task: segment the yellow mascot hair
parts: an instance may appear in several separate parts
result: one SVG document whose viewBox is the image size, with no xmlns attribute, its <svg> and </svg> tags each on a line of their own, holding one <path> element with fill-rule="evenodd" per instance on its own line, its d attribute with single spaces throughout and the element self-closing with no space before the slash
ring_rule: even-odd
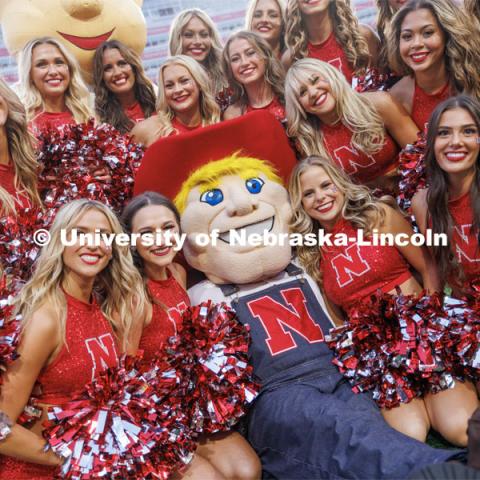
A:
<svg viewBox="0 0 480 480">
<path fill-rule="evenodd" d="M 283 182 L 272 165 L 265 161 L 255 158 L 239 156 L 236 153 L 232 155 L 219 160 L 209 162 L 192 173 L 187 180 L 183 182 L 181 189 L 173 201 L 181 214 L 186 208 L 188 196 L 193 188 L 199 187 L 201 195 L 206 191 L 218 187 L 222 177 L 230 175 L 238 175 L 245 180 L 257 176 L 261 173 L 265 175 L 268 179 L 279 184 L 283 184 Z"/>
</svg>

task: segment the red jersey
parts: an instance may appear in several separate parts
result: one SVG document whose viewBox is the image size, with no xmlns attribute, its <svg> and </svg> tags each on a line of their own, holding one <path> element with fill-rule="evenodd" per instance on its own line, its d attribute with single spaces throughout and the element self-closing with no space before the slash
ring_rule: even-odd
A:
<svg viewBox="0 0 480 480">
<path fill-rule="evenodd" d="M 448 208 L 454 223 L 454 227 L 452 239 L 452 249 L 458 261 L 462 266 L 467 283 L 480 278 L 480 248 L 478 240 L 478 233 L 472 232 L 473 216 L 470 194 L 468 192 L 462 196 L 448 202 Z"/>
<path fill-rule="evenodd" d="M 139 349 L 143 350 L 144 354 L 143 358 L 150 361 L 159 351 L 161 346 L 170 336 L 175 335 L 182 322 L 182 314 L 190 304 L 189 298 L 184 288 L 178 283 L 173 275 L 168 270 L 168 278 L 162 281 L 148 280 L 148 288 L 151 295 L 158 303 L 153 305 L 152 317 L 150 323 L 144 328 L 140 342 Z"/>
<path fill-rule="evenodd" d="M 438 93 L 432 94 L 428 94 L 415 82 L 414 94 L 413 96 L 411 117 L 421 131 L 426 131 L 427 129 L 429 119 L 431 114 L 438 104 L 449 98 L 452 95 L 449 83 L 446 84 Z"/>
<path fill-rule="evenodd" d="M 198 125 L 192 127 L 188 126 L 187 126 L 182 123 L 175 117 L 174 117 L 172 121 L 172 126 L 176 130 L 169 135 L 181 134 L 191 132 L 199 128 L 202 128 L 203 125 L 201 123 Z"/>
<path fill-rule="evenodd" d="M 63 125 L 68 124 L 75 124 L 76 122 L 71 112 L 69 110 L 64 112 L 59 112 L 55 113 L 49 112 L 42 112 L 35 116 L 32 120 L 29 125 L 30 129 L 36 134 L 37 134 L 46 128 L 49 129 L 57 128 Z"/>
<path fill-rule="evenodd" d="M 134 103 L 125 109 L 124 110 L 125 113 L 128 118 L 135 123 L 137 123 L 145 119 L 145 115 L 138 101 Z"/>
<path fill-rule="evenodd" d="M 377 245 L 364 245 L 357 241 L 357 229 L 348 221 L 341 219 L 337 223 L 332 231 L 333 237 L 337 234 L 343 234 L 348 240 L 347 245 L 322 246 L 322 254 L 321 267 L 323 274 L 323 285 L 328 298 L 346 311 L 357 301 L 365 299 L 380 290 L 385 293 L 390 291 L 403 283 L 412 276 L 408 263 L 395 246 Z M 371 238 L 365 238 L 362 242 L 369 242 Z"/>
<path fill-rule="evenodd" d="M 370 154 L 365 153 L 354 148 L 351 143 L 353 132 L 346 127 L 343 123 L 338 123 L 333 126 L 322 124 L 321 129 L 324 136 L 324 144 L 334 162 L 343 170 L 354 179 L 361 183 L 369 182 L 397 168 L 399 148 L 390 135 L 386 132 L 383 146 L 378 152 Z"/>
<path fill-rule="evenodd" d="M 81 392 L 86 384 L 92 381 L 97 374 L 108 367 L 113 367 L 118 363 L 117 348 L 112 328 L 101 312 L 100 308 L 97 303 L 87 304 L 65 294 L 67 302 L 66 342 L 52 363 L 44 367 L 38 378 L 42 388 L 41 394 L 37 397 L 40 402 L 53 405 L 58 405 L 71 399 L 74 392 Z M 52 479 L 57 469 L 53 467 L 49 467 L 20 461 L 10 457 L 0 457 L 0 478 L 8 480 L 29 479 L 35 480 Z"/>
<path fill-rule="evenodd" d="M 349 84 L 351 85 L 354 72 L 350 65 L 344 50 L 338 42 L 333 31 L 326 40 L 320 44 L 315 45 L 309 42 L 307 46 L 308 52 L 308 57 L 317 59 L 326 62 L 330 64 L 343 73 Z"/>
<path fill-rule="evenodd" d="M 271 113 L 278 121 L 282 122 L 286 120 L 286 115 L 285 108 L 280 102 L 277 97 L 274 96 L 271 102 L 265 106 L 261 107 L 254 107 L 250 105 L 247 106 L 246 113 L 252 112 L 254 111 L 265 110 Z"/>
<path fill-rule="evenodd" d="M 32 205 L 28 197 L 24 194 L 17 191 L 15 187 L 15 173 L 14 168 L 12 163 L 8 164 L 9 165 L 0 164 L 0 186 L 6 190 L 16 201 L 16 206 L 22 208 L 31 208 Z"/>
</svg>

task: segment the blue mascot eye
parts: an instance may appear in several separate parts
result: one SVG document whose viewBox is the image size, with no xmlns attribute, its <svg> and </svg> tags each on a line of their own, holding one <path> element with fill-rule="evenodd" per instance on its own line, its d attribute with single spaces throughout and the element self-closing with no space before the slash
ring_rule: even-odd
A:
<svg viewBox="0 0 480 480">
<path fill-rule="evenodd" d="M 208 203 L 209 205 L 214 206 L 222 202 L 224 198 L 222 191 L 219 189 L 213 189 L 205 192 L 201 195 L 200 200 L 202 202 Z"/>
<path fill-rule="evenodd" d="M 246 187 L 249 192 L 253 194 L 259 194 L 262 189 L 265 182 L 261 179 L 257 177 L 256 177 L 246 180 Z"/>
</svg>

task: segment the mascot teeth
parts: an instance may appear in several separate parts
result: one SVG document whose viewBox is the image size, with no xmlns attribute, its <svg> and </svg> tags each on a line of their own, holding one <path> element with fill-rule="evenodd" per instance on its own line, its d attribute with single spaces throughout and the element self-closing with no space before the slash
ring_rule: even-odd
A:
<svg viewBox="0 0 480 480">
<path fill-rule="evenodd" d="M 246 225 L 242 227 L 223 232 L 218 236 L 221 240 L 227 243 L 230 243 L 230 236 L 232 231 L 235 231 L 237 236 L 240 238 L 247 238 L 253 234 L 258 234 L 262 235 L 266 232 L 270 232 L 273 228 L 274 222 L 275 217 L 273 216 L 265 220 L 250 224 Z"/>
</svg>

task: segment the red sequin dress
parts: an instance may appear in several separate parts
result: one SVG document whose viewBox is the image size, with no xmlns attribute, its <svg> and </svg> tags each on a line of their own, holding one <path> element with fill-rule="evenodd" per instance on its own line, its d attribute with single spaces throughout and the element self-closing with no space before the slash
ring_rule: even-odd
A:
<svg viewBox="0 0 480 480">
<path fill-rule="evenodd" d="M 143 111 L 139 102 L 135 102 L 135 103 L 124 109 L 124 111 L 126 115 L 132 122 L 136 123 L 141 121 L 145 119 L 145 115 Z"/>
<path fill-rule="evenodd" d="M 329 63 L 343 73 L 350 85 L 352 82 L 354 72 L 349 63 L 346 55 L 343 49 L 336 39 L 333 30 L 329 37 L 325 41 L 320 44 L 315 45 L 309 42 L 307 46 L 308 52 L 308 57 L 317 59 Z"/>
<path fill-rule="evenodd" d="M 69 110 L 64 112 L 59 112 L 55 113 L 49 112 L 42 112 L 35 116 L 29 124 L 30 128 L 36 135 L 46 128 L 51 129 L 60 127 L 66 124 L 75 124 L 76 122 L 71 112 Z"/>
<path fill-rule="evenodd" d="M 186 133 L 191 132 L 197 129 L 202 128 L 203 125 L 201 123 L 198 125 L 192 127 L 188 126 L 187 126 L 182 123 L 175 117 L 174 117 L 172 121 L 172 125 L 175 130 L 169 135 L 173 135 Z"/>
<path fill-rule="evenodd" d="M 109 367 L 113 367 L 118 363 L 117 347 L 112 329 L 110 325 L 103 315 L 97 302 L 86 304 L 66 294 L 67 306 L 66 333 L 66 343 L 53 361 L 42 370 L 38 378 L 42 388 L 42 392 L 37 398 L 40 403 L 58 405 L 70 400 L 75 392 L 82 391 L 85 385 L 93 380 L 96 374 Z M 29 479 L 31 480 L 52 479 L 56 472 L 57 468 L 19 461 L 11 457 L 0 456 L 0 478 L 7 480 Z"/>
<path fill-rule="evenodd" d="M 351 223 L 341 219 L 337 223 L 332 231 L 333 236 L 341 234 L 349 239 L 348 245 L 328 246 L 322 247 L 322 256 L 321 267 L 323 274 L 323 280 L 324 288 L 328 298 L 334 303 L 342 307 L 347 313 L 352 305 L 368 298 L 379 290 L 385 294 L 412 277 L 408 264 L 405 259 L 395 246 L 371 245 L 361 245 L 356 239 L 358 230 Z"/>
<path fill-rule="evenodd" d="M 429 119 L 431 114 L 438 104 L 451 97 L 452 94 L 449 82 L 437 93 L 433 94 L 427 94 L 415 81 L 414 93 L 412 103 L 412 108 L 411 117 L 421 131 L 426 131 Z"/>
<path fill-rule="evenodd" d="M 386 132 L 383 146 L 378 152 L 371 154 L 367 154 L 354 148 L 351 143 L 353 132 L 346 127 L 343 123 L 338 123 L 333 126 L 322 124 L 321 128 L 324 138 L 324 144 L 334 162 L 355 180 L 361 183 L 367 183 L 394 170 L 398 167 L 398 158 L 399 148 L 390 135 Z"/>
<path fill-rule="evenodd" d="M 184 288 L 180 285 L 172 274 L 168 270 L 168 278 L 162 281 L 148 280 L 148 288 L 151 295 L 158 303 L 153 305 L 152 319 L 148 325 L 144 328 L 140 342 L 139 349 L 144 351 L 143 358 L 150 361 L 159 351 L 161 346 L 170 336 L 175 335 L 182 322 L 182 314 L 190 305 L 189 298 Z"/>
<path fill-rule="evenodd" d="M 453 220 L 454 226 L 452 242 L 451 248 L 454 252 L 458 262 L 461 264 L 465 275 L 465 280 L 469 283 L 480 278 L 480 248 L 477 235 L 470 230 L 473 223 L 473 214 L 470 195 L 468 192 L 462 196 L 448 202 L 448 208 Z"/>
<path fill-rule="evenodd" d="M 265 110 L 271 113 L 275 118 L 281 122 L 284 122 L 286 119 L 286 115 L 285 108 L 280 102 L 275 95 L 270 103 L 262 107 L 255 107 L 248 105 L 246 109 L 246 113 L 262 110 Z"/>
</svg>

